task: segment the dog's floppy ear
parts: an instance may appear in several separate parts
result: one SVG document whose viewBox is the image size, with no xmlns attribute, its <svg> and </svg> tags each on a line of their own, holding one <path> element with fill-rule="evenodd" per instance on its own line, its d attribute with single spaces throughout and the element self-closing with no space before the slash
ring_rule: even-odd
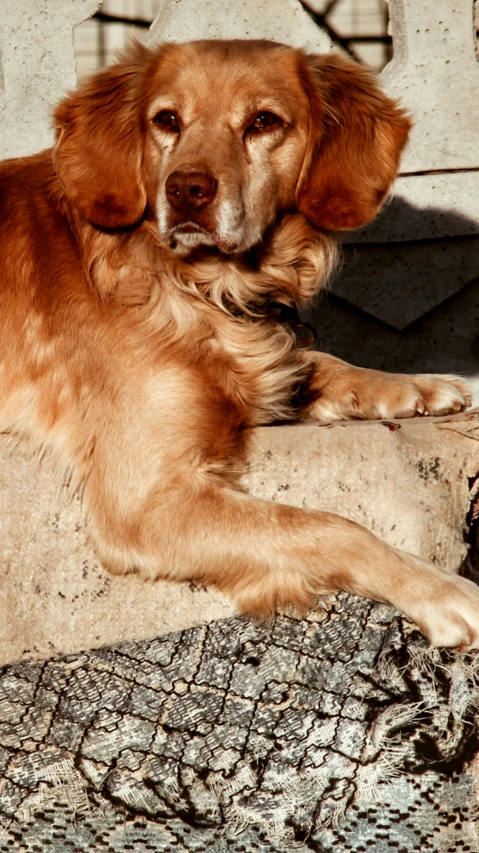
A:
<svg viewBox="0 0 479 853">
<path fill-rule="evenodd" d="M 60 103 L 55 114 L 57 140 L 54 152 L 54 160 L 59 179 L 68 198 L 90 222 L 100 227 L 114 228 L 132 225 L 140 219 L 146 206 L 146 192 L 142 178 L 143 137 L 141 110 L 141 91 L 148 54 L 146 49 L 137 44 L 125 59 L 98 73 Z"/>
<path fill-rule="evenodd" d="M 396 175 L 401 151 L 407 139 L 410 122 L 405 112 L 382 92 L 371 74 L 353 62 L 334 54 L 321 56 L 302 56 L 300 74 L 310 102 L 310 128 L 308 145 L 296 197 L 298 210 L 313 224 L 331 230 L 344 230 L 357 228 L 372 220 L 378 211 Z"/>
</svg>

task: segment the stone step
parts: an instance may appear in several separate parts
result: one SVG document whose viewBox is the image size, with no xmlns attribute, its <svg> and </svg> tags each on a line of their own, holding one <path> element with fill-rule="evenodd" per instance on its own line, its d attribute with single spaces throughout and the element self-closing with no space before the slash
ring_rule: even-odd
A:
<svg viewBox="0 0 479 853">
<path fill-rule="evenodd" d="M 215 590 L 197 589 L 190 585 L 165 582 L 145 583 L 134 576 L 118 577 L 109 575 L 96 560 L 79 498 L 71 498 L 48 459 L 39 464 L 5 436 L 0 436 L 0 571 L 2 590 L 0 605 L 0 664 L 23 659 L 38 659 L 90 649 L 127 640 L 145 639 L 234 614 L 234 606 Z M 440 563 L 456 572 L 467 555 L 466 523 L 479 467 L 479 410 L 454 417 L 387 422 L 354 422 L 331 425 L 282 426 L 258 429 L 253 436 L 245 487 L 254 495 L 284 503 L 336 512 L 363 524 L 391 544 Z"/>
</svg>

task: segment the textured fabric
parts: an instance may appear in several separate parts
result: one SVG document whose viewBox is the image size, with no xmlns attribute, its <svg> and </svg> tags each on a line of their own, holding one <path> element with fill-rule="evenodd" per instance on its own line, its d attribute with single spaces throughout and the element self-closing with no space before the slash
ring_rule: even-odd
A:
<svg viewBox="0 0 479 853">
<path fill-rule="evenodd" d="M 385 853 L 479 851 L 475 775 L 478 656 L 430 650 L 423 638 L 388 608 L 342 594 L 330 600 L 323 611 L 302 620 L 285 615 L 259 626 L 245 618 L 231 619 L 146 642 L 128 644 L 36 664 L 17 664 L 3 668 L 0 681 L 0 851 L 37 851 L 212 851 L 353 851 Z"/>
</svg>

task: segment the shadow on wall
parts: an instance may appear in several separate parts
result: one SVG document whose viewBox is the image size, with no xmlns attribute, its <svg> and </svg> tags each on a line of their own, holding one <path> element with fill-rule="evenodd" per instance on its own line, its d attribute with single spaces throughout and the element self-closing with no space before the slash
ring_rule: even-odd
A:
<svg viewBox="0 0 479 853">
<path fill-rule="evenodd" d="M 461 212 L 461 205 L 465 208 L 468 203 L 472 207 L 471 200 L 475 184 L 464 179 L 464 173 L 451 173 L 447 176 L 452 180 L 445 188 L 439 179 L 436 187 L 433 182 L 435 176 L 426 176 L 432 180 L 425 185 L 429 196 L 434 195 L 437 206 L 427 205 L 425 197 L 421 208 L 414 200 L 408 201 L 400 194 L 407 189 L 402 186 L 400 177 L 395 187 L 396 195 L 392 195 L 386 202 L 373 222 L 352 234 L 352 242 L 375 242 L 375 234 L 382 240 L 399 241 L 459 235 L 472 235 L 479 234 L 479 219 L 474 215 L 478 205 L 473 198 L 474 217 Z M 454 210 L 449 209 L 446 194 L 449 199 L 454 198 Z M 460 198 L 467 190 L 469 198 Z M 461 183 L 453 182 L 456 177 L 461 178 Z M 418 183 L 417 196 L 423 184 Z M 415 177 L 419 183 L 423 177 L 419 175 Z M 438 177 L 444 178 L 447 172 Z M 438 203 L 444 199 L 443 205 Z"/>
<path fill-rule="evenodd" d="M 385 208 L 374 224 L 347 238 L 343 245 L 343 266 L 334 279 L 330 293 L 322 295 L 317 303 L 305 313 L 305 317 L 318 328 L 318 348 L 361 366 L 393 371 L 418 372 L 457 372 L 476 380 L 479 395 L 479 227 L 477 222 L 460 214 L 439 208 L 418 209 L 397 196 Z"/>
</svg>

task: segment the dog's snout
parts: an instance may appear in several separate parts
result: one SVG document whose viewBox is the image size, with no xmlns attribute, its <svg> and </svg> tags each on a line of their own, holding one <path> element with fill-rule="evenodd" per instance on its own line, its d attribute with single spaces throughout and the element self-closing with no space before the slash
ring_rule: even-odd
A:
<svg viewBox="0 0 479 853">
<path fill-rule="evenodd" d="M 175 210 L 185 212 L 189 210 L 193 211 L 201 209 L 209 205 L 216 195 L 217 185 L 216 179 L 209 172 L 175 170 L 167 179 L 165 184 L 166 194 L 170 203 Z"/>
</svg>

